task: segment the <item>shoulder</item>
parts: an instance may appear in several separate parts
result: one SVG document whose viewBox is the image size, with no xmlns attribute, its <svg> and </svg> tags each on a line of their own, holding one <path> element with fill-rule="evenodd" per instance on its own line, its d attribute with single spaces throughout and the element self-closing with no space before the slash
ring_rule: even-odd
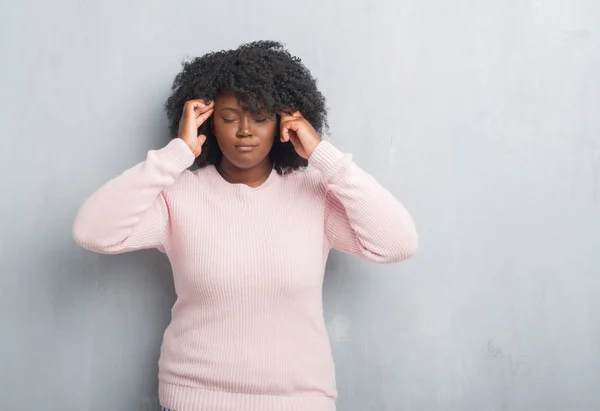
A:
<svg viewBox="0 0 600 411">
<path fill-rule="evenodd" d="M 199 180 L 203 180 L 207 179 L 210 171 L 209 168 L 210 166 L 200 168 L 188 169 L 182 172 L 176 181 L 174 186 L 180 185 L 184 185 L 197 182 Z"/>
<path fill-rule="evenodd" d="M 188 169 L 183 171 L 178 177 L 174 183 L 164 191 L 164 194 L 172 198 L 180 197 L 182 194 L 189 193 L 197 190 L 195 189 L 206 185 L 208 181 L 210 172 L 209 167 L 202 167 L 204 168 Z"/>
<path fill-rule="evenodd" d="M 315 168 L 309 165 L 308 167 L 296 170 L 293 171 L 281 177 L 282 178 L 286 186 L 300 192 L 308 192 L 321 194 L 325 192 L 325 187 L 323 174 Z"/>
<path fill-rule="evenodd" d="M 311 155 L 307 168 L 294 171 L 289 174 L 288 178 L 291 181 L 317 189 L 322 190 L 326 189 L 329 182 L 336 179 L 348 166 L 352 160 L 352 156 L 343 152 L 338 149 L 330 142 L 323 140 L 317 146 Z"/>
</svg>

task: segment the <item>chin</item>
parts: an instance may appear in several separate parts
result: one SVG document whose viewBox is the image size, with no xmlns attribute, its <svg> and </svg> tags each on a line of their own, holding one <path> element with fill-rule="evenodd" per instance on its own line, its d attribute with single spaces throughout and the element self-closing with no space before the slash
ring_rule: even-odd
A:
<svg viewBox="0 0 600 411">
<path fill-rule="evenodd" d="M 240 169 L 249 169 L 253 168 L 257 166 L 263 162 L 267 156 L 243 156 L 235 155 L 233 156 L 227 156 L 227 158 L 231 164 Z"/>
</svg>

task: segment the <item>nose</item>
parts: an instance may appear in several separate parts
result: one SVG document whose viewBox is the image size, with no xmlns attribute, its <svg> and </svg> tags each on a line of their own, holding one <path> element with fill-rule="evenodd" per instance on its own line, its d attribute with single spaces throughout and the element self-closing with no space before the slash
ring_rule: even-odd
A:
<svg viewBox="0 0 600 411">
<path fill-rule="evenodd" d="M 242 138 L 252 136 L 251 125 L 251 121 L 245 116 L 240 119 L 239 124 L 237 135 L 237 137 Z"/>
</svg>

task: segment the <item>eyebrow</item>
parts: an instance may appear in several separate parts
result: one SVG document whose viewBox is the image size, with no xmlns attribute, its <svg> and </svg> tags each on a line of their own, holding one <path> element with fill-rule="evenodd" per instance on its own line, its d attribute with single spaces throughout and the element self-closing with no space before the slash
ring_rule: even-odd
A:
<svg viewBox="0 0 600 411">
<path fill-rule="evenodd" d="M 239 113 L 239 110 L 235 108 L 231 107 L 225 107 L 220 110 L 221 111 L 231 111 L 237 113 Z"/>
</svg>

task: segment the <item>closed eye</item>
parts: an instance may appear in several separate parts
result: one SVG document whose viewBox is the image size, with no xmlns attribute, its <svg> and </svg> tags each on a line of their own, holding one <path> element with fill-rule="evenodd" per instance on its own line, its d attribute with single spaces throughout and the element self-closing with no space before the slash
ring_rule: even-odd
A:
<svg viewBox="0 0 600 411">
<path fill-rule="evenodd" d="M 258 118 L 256 118 L 253 120 L 257 123 L 262 123 L 266 122 L 271 121 L 275 118 L 274 117 L 273 115 L 270 116 Z"/>
</svg>

